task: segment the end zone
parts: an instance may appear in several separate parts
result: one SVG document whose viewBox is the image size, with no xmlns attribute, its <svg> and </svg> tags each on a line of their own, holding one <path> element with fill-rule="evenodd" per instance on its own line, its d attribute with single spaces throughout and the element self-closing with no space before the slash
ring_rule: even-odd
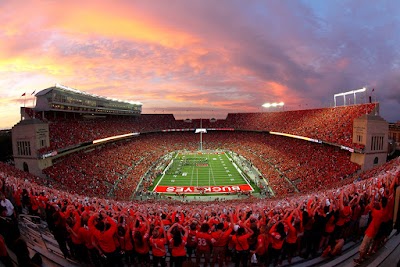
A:
<svg viewBox="0 0 400 267">
<path fill-rule="evenodd" d="M 154 189 L 153 191 L 155 192 L 162 193 L 176 193 L 195 194 L 218 193 L 226 193 L 245 192 L 254 191 L 254 189 L 248 184 L 240 184 L 242 185 L 220 186 L 204 186 L 200 187 L 192 186 L 161 186 L 157 185 Z"/>
</svg>

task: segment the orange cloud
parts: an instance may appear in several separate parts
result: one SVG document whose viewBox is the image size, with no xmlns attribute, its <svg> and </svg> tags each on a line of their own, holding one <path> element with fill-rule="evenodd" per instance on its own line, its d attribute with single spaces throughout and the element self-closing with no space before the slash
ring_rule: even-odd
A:
<svg viewBox="0 0 400 267">
<path fill-rule="evenodd" d="M 137 14 L 135 9 L 124 10 L 123 7 L 117 6 L 110 2 L 106 2 L 96 6 L 76 6 L 69 8 L 73 10 L 65 11 L 60 16 L 54 17 L 55 21 L 55 28 L 71 33 L 90 36 L 97 35 L 120 38 L 148 43 L 153 43 L 168 47 L 181 47 L 190 43 L 193 43 L 197 40 L 191 34 L 179 31 L 175 29 L 168 28 L 158 24 L 156 21 L 152 21 Z"/>
<path fill-rule="evenodd" d="M 282 101 L 284 100 L 281 100 L 286 98 L 286 93 L 290 90 L 286 86 L 279 83 L 272 81 L 270 81 L 265 83 L 265 90 L 268 95 L 274 95 L 277 99 L 271 101 L 275 102 L 279 101 L 278 102 Z"/>
</svg>

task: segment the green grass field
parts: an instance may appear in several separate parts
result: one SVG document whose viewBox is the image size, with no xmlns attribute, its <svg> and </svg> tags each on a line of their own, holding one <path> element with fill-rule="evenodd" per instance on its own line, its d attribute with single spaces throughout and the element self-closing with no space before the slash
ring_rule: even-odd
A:
<svg viewBox="0 0 400 267">
<path fill-rule="evenodd" d="M 232 162 L 228 155 L 223 152 L 205 153 L 194 152 L 192 153 L 178 153 L 166 169 L 158 182 L 154 188 L 154 191 L 159 192 L 174 192 L 197 193 L 205 188 L 206 188 L 206 192 L 215 193 L 221 192 L 222 193 L 232 192 L 240 186 L 240 190 L 253 191 L 252 189 L 241 175 L 241 171 L 237 169 L 236 164 Z"/>
</svg>

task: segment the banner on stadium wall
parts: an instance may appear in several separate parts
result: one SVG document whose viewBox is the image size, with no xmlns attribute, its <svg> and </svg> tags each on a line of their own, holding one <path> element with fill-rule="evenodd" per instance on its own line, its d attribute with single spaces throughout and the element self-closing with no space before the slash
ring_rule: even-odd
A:
<svg viewBox="0 0 400 267">
<path fill-rule="evenodd" d="M 186 128 L 182 129 L 165 129 L 161 131 L 163 132 L 182 132 L 193 131 L 196 129 L 192 128 Z"/>
<path fill-rule="evenodd" d="M 50 157 L 56 156 L 58 153 L 57 151 L 52 151 L 52 152 L 42 155 L 42 159 L 44 159 Z"/>
<path fill-rule="evenodd" d="M 183 128 L 181 129 L 165 129 L 160 131 L 163 132 L 181 132 L 194 131 L 198 129 L 193 128 Z M 234 128 L 203 128 L 207 131 L 234 131 Z"/>
<path fill-rule="evenodd" d="M 295 135 L 284 133 L 270 131 L 269 133 L 274 135 L 278 135 L 283 136 L 294 138 L 308 141 L 318 143 L 320 143 L 321 145 L 322 141 L 320 140 L 314 139 L 302 136 Z"/>
<path fill-rule="evenodd" d="M 250 185 L 246 184 L 245 184 L 240 185 L 220 186 L 205 186 L 201 187 L 189 186 L 157 186 L 155 187 L 154 192 L 163 193 L 181 193 L 185 194 L 216 193 L 231 193 L 247 191 L 253 191 L 253 189 Z"/>
<path fill-rule="evenodd" d="M 341 148 L 341 149 L 349 151 L 353 153 L 354 151 L 354 149 L 352 148 L 347 147 L 342 145 Z"/>
</svg>

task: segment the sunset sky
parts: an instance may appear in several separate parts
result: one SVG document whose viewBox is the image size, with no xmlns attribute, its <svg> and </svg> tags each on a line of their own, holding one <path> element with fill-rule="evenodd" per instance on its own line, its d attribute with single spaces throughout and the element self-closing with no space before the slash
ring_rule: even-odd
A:
<svg viewBox="0 0 400 267">
<path fill-rule="evenodd" d="M 236 0 L 185 0 L 67 1 L 45 0 L 40 1 L 0 0 L 0 128 L 9 128 L 19 121 L 19 106 L 33 106 L 33 93 L 58 83 L 94 94 L 121 99 L 143 102 L 143 113 L 173 113 L 178 118 L 224 118 L 228 112 L 251 112 L 268 111 L 260 106 L 266 102 L 285 102 L 285 110 L 333 106 L 333 94 L 367 86 L 367 93 L 357 97 L 358 102 L 364 102 L 369 95 L 381 103 L 381 115 L 390 122 L 400 120 L 400 1 L 331 1 L 309 0 L 296 1 Z"/>
</svg>

